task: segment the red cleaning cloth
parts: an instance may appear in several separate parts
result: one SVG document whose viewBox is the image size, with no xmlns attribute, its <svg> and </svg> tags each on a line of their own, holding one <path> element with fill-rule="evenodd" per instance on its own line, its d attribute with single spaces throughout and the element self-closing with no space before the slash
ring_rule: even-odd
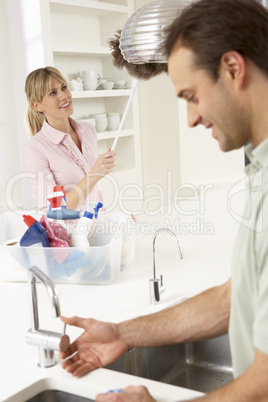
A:
<svg viewBox="0 0 268 402">
<path fill-rule="evenodd" d="M 43 214 L 39 221 L 40 224 L 45 228 L 49 242 L 51 247 L 69 247 L 69 238 L 68 234 L 66 230 L 62 225 L 57 222 L 53 221 L 49 221 L 47 217 Z"/>
</svg>

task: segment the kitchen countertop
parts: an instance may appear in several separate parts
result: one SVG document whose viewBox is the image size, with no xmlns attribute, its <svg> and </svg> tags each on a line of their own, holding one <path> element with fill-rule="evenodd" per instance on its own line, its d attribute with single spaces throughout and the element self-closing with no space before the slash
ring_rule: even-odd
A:
<svg viewBox="0 0 268 402">
<path fill-rule="evenodd" d="M 56 284 L 62 315 L 69 316 L 76 315 L 116 322 L 159 311 L 184 300 L 208 288 L 225 282 L 230 276 L 232 250 L 238 226 L 237 218 L 232 211 L 241 210 L 242 197 L 234 197 L 230 205 L 230 187 L 211 191 L 206 196 L 204 209 L 200 203 L 184 201 L 179 212 L 172 210 L 156 216 L 137 216 L 136 256 L 131 265 L 121 272 L 111 284 L 106 286 Z M 36 382 L 35 391 L 58 386 L 70 393 L 79 390 L 80 394 L 94 399 L 97 393 L 129 385 L 146 385 L 154 397 L 159 401 L 175 401 L 194 398 L 201 394 L 193 391 L 104 369 L 97 370 L 79 379 L 73 377 L 62 369 L 60 364 L 48 369 L 42 369 L 37 366 L 38 356 L 37 348 L 26 344 L 25 335 L 30 326 L 30 314 L 28 288 L 26 283 L 8 282 L 0 282 L 1 329 L 0 340 L 1 366 L 0 371 L 0 401 L 20 402 L 34 393 L 12 396 Z M 149 279 L 153 277 L 152 266 L 152 234 L 159 227 L 170 223 L 176 223 L 184 254 L 184 259 L 180 259 L 176 243 L 170 236 L 160 235 L 156 243 L 156 268 L 158 276 L 162 272 L 167 290 L 161 297 L 160 303 L 156 306 L 149 305 Z M 38 283 L 38 292 L 40 323 L 41 328 L 61 332 L 63 325 L 58 319 L 52 319 L 48 298 L 44 286 Z M 80 329 L 67 326 L 67 332 L 72 340 L 81 333 Z M 192 213 L 195 208 L 196 214 Z"/>
</svg>

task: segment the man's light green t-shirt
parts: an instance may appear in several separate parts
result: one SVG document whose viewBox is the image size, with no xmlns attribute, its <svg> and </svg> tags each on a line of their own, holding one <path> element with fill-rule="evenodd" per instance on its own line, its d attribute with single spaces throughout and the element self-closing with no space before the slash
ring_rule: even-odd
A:
<svg viewBox="0 0 268 402">
<path fill-rule="evenodd" d="M 235 246 L 232 265 L 232 288 L 231 311 L 229 330 L 232 356 L 235 377 L 241 375 L 253 364 L 255 348 L 268 355 L 268 138 L 255 148 L 251 144 L 246 147 L 246 152 L 251 162 L 246 168 L 248 183 L 248 195 L 244 211 L 241 217 L 241 221 Z"/>
</svg>

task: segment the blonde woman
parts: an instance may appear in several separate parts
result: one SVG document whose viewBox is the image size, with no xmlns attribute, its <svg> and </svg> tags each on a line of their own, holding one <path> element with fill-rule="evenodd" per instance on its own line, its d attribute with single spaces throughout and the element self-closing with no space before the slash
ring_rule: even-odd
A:
<svg viewBox="0 0 268 402">
<path fill-rule="evenodd" d="M 102 201 L 102 195 L 98 188 L 98 181 L 113 170 L 116 152 L 109 151 L 99 156 L 97 149 L 97 140 L 95 128 L 88 123 L 75 121 L 70 117 L 73 113 L 72 95 L 68 88 L 66 80 L 58 70 L 52 67 L 44 67 L 31 72 L 26 79 L 25 90 L 28 102 L 26 121 L 32 139 L 25 145 L 24 156 L 25 170 L 28 178 L 33 196 L 39 209 L 45 209 L 50 205 L 46 198 L 56 184 L 65 186 L 67 209 L 82 209 L 89 201 L 94 202 Z"/>
</svg>

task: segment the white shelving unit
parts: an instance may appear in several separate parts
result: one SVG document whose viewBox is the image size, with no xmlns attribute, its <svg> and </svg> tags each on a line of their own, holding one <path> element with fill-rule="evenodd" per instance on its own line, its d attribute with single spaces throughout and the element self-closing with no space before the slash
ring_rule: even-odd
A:
<svg viewBox="0 0 268 402">
<path fill-rule="evenodd" d="M 83 55 L 87 56 L 92 55 L 96 55 L 100 57 L 103 56 L 110 56 L 110 49 L 106 47 L 99 46 L 93 47 L 95 46 L 78 46 L 60 45 L 57 45 L 53 46 L 53 52 L 56 56 L 56 54 L 69 55 Z"/>
<path fill-rule="evenodd" d="M 127 80 L 127 89 L 84 91 L 72 91 L 74 103 L 74 119 L 87 118 L 89 114 L 105 112 L 118 112 L 122 115 L 131 92 L 131 78 L 126 71 L 116 69 L 113 65 L 110 49 L 107 43 L 108 39 L 114 37 L 117 30 L 123 27 L 127 19 L 134 10 L 134 0 L 108 0 L 104 1 L 82 0 L 43 0 L 44 30 L 44 45 L 47 56 L 47 64 L 52 64 L 61 71 L 66 78 L 70 80 L 77 77 L 79 71 L 94 70 L 102 77 L 108 78 L 110 81 Z M 101 182 L 106 208 L 112 205 L 118 207 L 114 201 L 110 186 L 112 181 L 115 181 L 119 191 L 124 191 L 124 186 L 133 184 L 133 187 L 142 185 L 139 112 L 138 95 L 134 99 L 119 139 L 117 147 L 116 169 L 111 178 L 104 178 Z M 116 132 L 107 131 L 98 134 L 98 147 L 100 153 L 106 152 L 111 146 Z"/>
<path fill-rule="evenodd" d="M 105 90 L 85 91 L 71 91 L 74 99 L 91 98 L 95 98 L 114 97 L 119 97 L 126 96 L 128 97 L 130 95 L 131 91 L 130 89 L 119 89 L 115 90 Z"/>
</svg>

